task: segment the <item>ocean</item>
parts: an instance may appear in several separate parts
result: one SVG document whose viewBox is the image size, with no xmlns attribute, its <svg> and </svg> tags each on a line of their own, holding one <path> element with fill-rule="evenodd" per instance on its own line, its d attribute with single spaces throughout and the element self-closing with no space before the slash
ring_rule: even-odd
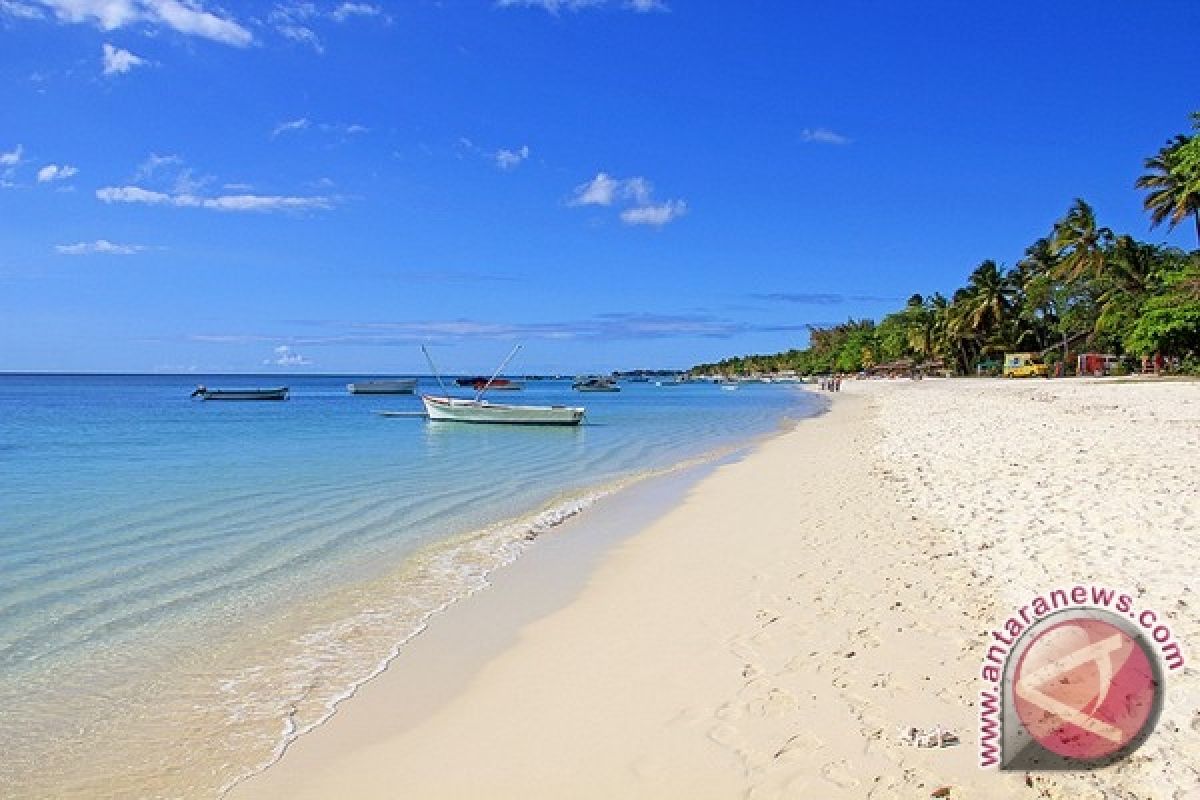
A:
<svg viewBox="0 0 1200 800">
<path fill-rule="evenodd" d="M 599 497 L 643 478 L 730 452 L 817 408 L 817 400 L 789 385 L 746 385 L 733 393 L 709 384 L 624 384 L 620 394 L 576 393 L 566 381 L 530 381 L 522 392 L 498 392 L 494 402 L 585 405 L 588 417 L 580 428 L 481 426 L 379 416 L 376 410 L 420 410 L 415 396 L 351 396 L 344 384 L 364 376 L 216 376 L 0 375 L 0 745 L 0 797 L 212 797 L 275 759 L 290 740 L 326 720 L 337 703 L 381 670 L 440 608 L 486 585 L 488 574 Z M 213 387 L 289 385 L 287 402 L 221 403 L 188 399 L 197 382 Z M 421 391 L 436 388 L 431 378 L 421 377 Z"/>
</svg>

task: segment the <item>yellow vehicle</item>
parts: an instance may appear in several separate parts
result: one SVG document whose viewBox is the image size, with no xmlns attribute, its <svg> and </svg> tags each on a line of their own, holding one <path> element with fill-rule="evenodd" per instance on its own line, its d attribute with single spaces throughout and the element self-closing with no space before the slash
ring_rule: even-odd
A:
<svg viewBox="0 0 1200 800">
<path fill-rule="evenodd" d="M 1003 376 L 1010 378 L 1037 377 L 1048 377 L 1048 368 L 1037 353 L 1006 353 L 1004 357 Z"/>
</svg>

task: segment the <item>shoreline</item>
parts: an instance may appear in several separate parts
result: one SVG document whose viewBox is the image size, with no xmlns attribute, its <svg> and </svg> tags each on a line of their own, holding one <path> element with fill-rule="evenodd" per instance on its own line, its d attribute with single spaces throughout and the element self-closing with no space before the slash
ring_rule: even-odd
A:
<svg viewBox="0 0 1200 800">
<path fill-rule="evenodd" d="M 495 539 L 489 550 L 494 563 L 480 569 L 473 579 L 442 604 L 427 611 L 420 625 L 401 639 L 372 671 L 329 702 L 325 715 L 298 730 L 289 719 L 278 746 L 267 761 L 221 787 L 218 797 L 238 796 L 238 788 L 271 770 L 299 743 L 324 728 L 385 674 L 396 660 L 407 656 L 417 642 L 437 637 L 446 617 L 454 619 L 463 613 L 469 620 L 496 601 L 506 602 L 513 616 L 528 617 L 536 609 L 545 614 L 567 603 L 573 589 L 578 588 L 609 546 L 647 525 L 719 465 L 737 461 L 763 443 L 790 430 L 801 420 L 824 413 L 828 404 L 817 399 L 804 415 L 787 414 L 781 417 L 776 430 L 755 435 L 735 444 L 726 444 L 671 464 L 622 475 L 606 482 L 567 491 L 546 504 L 519 515 L 429 545 L 409 557 L 407 562 L 424 563 L 458 558 L 485 540 Z M 543 567 L 549 567 L 549 574 L 559 591 L 556 604 L 548 605 L 543 598 L 531 603 L 527 597 L 504 596 L 511 586 L 524 586 Z M 457 651 L 471 651 L 483 663 L 477 636 L 457 638 L 451 646 Z M 597 518 L 605 514 L 614 515 L 624 522 L 618 530 Z M 502 643 L 492 641 L 493 651 L 499 652 Z"/>
<path fill-rule="evenodd" d="M 519 621 L 527 622 L 565 606 L 607 551 L 669 508 L 706 475 L 723 464 L 737 461 L 760 440 L 777 434 L 765 434 L 744 445 L 721 449 L 713 454 L 691 458 L 680 464 L 595 487 L 580 494 L 590 501 L 560 521 L 521 538 L 531 543 L 480 575 L 482 582 L 430 612 L 420 627 L 407 636 L 381 662 L 379 668 L 333 702 L 326 717 L 300 731 L 291 731 L 272 760 L 221 789 L 220 797 L 238 797 L 241 786 L 270 771 L 307 737 L 318 733 L 350 708 L 391 670 L 396 661 L 426 660 L 436 648 L 448 645 L 458 654 L 467 653 L 476 667 L 515 642 Z M 480 638 L 479 617 L 495 615 L 497 606 L 502 609 L 501 627 Z M 544 590 L 549 584 L 553 594 L 531 595 L 526 588 L 531 581 L 548 576 L 550 581 L 537 584 Z M 448 699 L 447 686 L 434 685 L 435 694 L 415 699 L 425 705 L 432 696 Z M 536 520 L 549 511 L 545 507 L 506 524 Z M 425 678 L 444 680 L 445 672 L 429 672 L 429 663 L 421 663 L 415 670 L 427 670 Z M 625 524 L 620 527 L 595 519 L 605 513 L 613 514 Z"/>
<path fill-rule="evenodd" d="M 1200 419 L 1195 383 L 1138 387 L 1065 383 L 1020 384 L 928 381 L 913 385 L 846 384 L 827 411 L 761 443 L 741 459 L 714 467 L 664 512 L 593 545 L 590 565 L 568 554 L 584 537 L 549 537 L 540 557 L 521 558 L 493 587 L 448 611 L 376 680 L 321 728 L 300 739 L 278 764 L 237 787 L 229 797 L 517 797 L 920 797 L 949 786 L 953 797 L 1101 798 L 1115 791 L 1177 798 L 1198 776 L 1185 757 L 1197 741 L 1200 688 L 1191 667 L 1168 676 L 1168 705 L 1156 732 L 1139 755 L 1109 770 L 1083 774 L 994 772 L 978 768 L 978 669 L 989 629 L 1003 619 L 1015 593 L 1043 583 L 1046 575 L 1107 580 L 1117 571 L 1139 590 L 1154 575 L 1154 599 L 1186 648 L 1200 637 L 1200 625 L 1181 611 L 1193 589 L 1196 497 L 1193 489 L 1200 443 L 1192 428 Z M 1080 483 L 1080 465 L 1117 480 L 1106 496 L 1123 520 L 1122 536 L 1145 536 L 1145 526 L 1174 533 L 1170 539 L 1138 539 L 1133 551 L 1160 562 L 1148 574 L 1128 556 L 1113 564 L 1108 530 L 1086 518 L 1028 516 L 1049 495 L 1071 508 L 1093 490 Z M 921 750 L 900 742 L 897 729 L 937 725 L 959 735 L 957 747 Z M 1095 436 L 1114 424 L 1132 426 L 1158 448 L 1150 456 Z M 1153 462 L 1170 500 L 1128 511 Z M 1020 413 L 1037 420 L 1038 438 L 1005 435 Z"/>
</svg>

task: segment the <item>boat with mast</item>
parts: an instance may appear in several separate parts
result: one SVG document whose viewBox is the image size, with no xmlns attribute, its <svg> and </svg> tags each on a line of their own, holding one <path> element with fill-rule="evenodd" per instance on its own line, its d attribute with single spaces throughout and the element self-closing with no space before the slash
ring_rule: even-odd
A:
<svg viewBox="0 0 1200 800">
<path fill-rule="evenodd" d="M 503 404 L 491 403 L 482 398 L 503 369 L 522 347 L 518 343 L 485 383 L 477 389 L 475 396 L 471 399 L 451 397 L 447 395 L 420 395 L 430 422 L 458 422 L 469 423 L 574 426 L 582 422 L 586 409 L 582 407 L 559 405 L 548 406 Z M 440 387 L 444 392 L 446 387 L 427 349 L 421 346 Z"/>
</svg>

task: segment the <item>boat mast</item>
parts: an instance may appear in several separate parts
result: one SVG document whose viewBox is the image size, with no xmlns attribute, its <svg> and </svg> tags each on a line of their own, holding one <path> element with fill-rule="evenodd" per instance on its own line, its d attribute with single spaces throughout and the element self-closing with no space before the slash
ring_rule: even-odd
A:
<svg viewBox="0 0 1200 800">
<path fill-rule="evenodd" d="M 446 388 L 438 370 L 432 358 L 426 349 L 425 345 L 421 345 L 421 348 L 430 366 L 437 381 L 443 392 L 445 392 Z"/>
<path fill-rule="evenodd" d="M 512 359 L 521 348 L 522 344 L 517 344 L 492 375 L 482 388 L 479 389 L 475 396 L 475 401 L 479 401 L 503 369 Z"/>
</svg>

